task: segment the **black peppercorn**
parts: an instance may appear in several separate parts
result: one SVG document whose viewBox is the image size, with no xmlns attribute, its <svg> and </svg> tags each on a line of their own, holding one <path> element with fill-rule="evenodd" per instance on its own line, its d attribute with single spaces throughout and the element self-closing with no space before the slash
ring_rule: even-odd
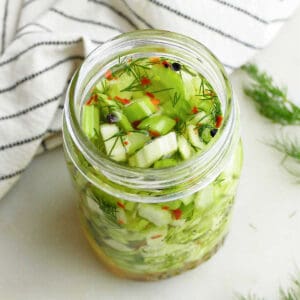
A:
<svg viewBox="0 0 300 300">
<path fill-rule="evenodd" d="M 210 132 L 211 136 L 213 137 L 217 134 L 218 130 L 219 129 L 212 129 Z"/>
<path fill-rule="evenodd" d="M 107 115 L 106 118 L 108 123 L 117 123 L 119 120 L 119 118 L 115 115 L 112 113 L 111 113 Z"/>
<path fill-rule="evenodd" d="M 180 71 L 181 69 L 181 65 L 179 63 L 175 62 L 173 63 L 172 64 L 172 69 L 175 71 Z"/>
</svg>

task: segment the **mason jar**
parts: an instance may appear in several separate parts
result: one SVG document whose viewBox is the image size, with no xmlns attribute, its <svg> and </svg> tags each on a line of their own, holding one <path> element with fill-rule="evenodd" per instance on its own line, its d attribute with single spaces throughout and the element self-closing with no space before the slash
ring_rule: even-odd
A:
<svg viewBox="0 0 300 300">
<path fill-rule="evenodd" d="M 212 256 L 223 243 L 228 232 L 234 200 L 242 164 L 242 146 L 240 141 L 238 105 L 225 70 L 217 58 L 202 44 L 186 36 L 170 32 L 154 30 L 141 30 L 120 35 L 94 50 L 86 59 L 74 75 L 67 92 L 64 113 L 63 129 L 65 156 L 72 179 L 80 195 L 78 205 L 80 219 L 85 236 L 102 263 L 112 272 L 123 277 L 139 280 L 155 280 L 175 275 L 197 266 Z M 128 57 L 132 58 L 149 57 L 165 57 L 181 62 L 203 75 L 213 87 L 221 103 L 224 119 L 218 135 L 206 150 L 175 166 L 162 169 L 140 169 L 122 165 L 107 158 L 84 134 L 80 125 L 83 105 L 96 82 L 121 59 Z M 145 210 L 153 217 L 147 219 L 143 218 Z"/>
</svg>

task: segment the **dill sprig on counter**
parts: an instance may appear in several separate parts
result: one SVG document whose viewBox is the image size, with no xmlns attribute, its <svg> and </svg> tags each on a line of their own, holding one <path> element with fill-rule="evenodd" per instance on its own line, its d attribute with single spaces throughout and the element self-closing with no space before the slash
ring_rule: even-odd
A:
<svg viewBox="0 0 300 300">
<path fill-rule="evenodd" d="M 270 143 L 270 147 L 271 146 L 278 151 L 284 154 L 282 161 L 282 165 L 289 158 L 293 160 L 297 165 L 298 163 L 300 168 L 300 141 L 296 139 L 293 139 L 287 136 L 282 135 L 281 137 L 276 137 L 272 143 Z M 284 166 L 287 171 L 291 174 L 297 177 L 300 177 L 300 171 L 298 172 L 294 170 L 289 166 L 285 164 Z"/>
<path fill-rule="evenodd" d="M 269 119 L 276 123 L 283 125 L 300 125 L 300 107 L 298 106 L 287 98 L 287 89 L 277 86 L 274 82 L 273 78 L 265 72 L 259 70 L 255 64 L 247 64 L 241 68 L 252 78 L 253 82 L 250 86 L 244 89 L 245 94 L 254 100 L 260 113 Z"/>
<path fill-rule="evenodd" d="M 237 300 L 266 300 L 263 298 L 261 298 L 253 294 L 249 294 L 248 296 L 238 296 Z"/>
<path fill-rule="evenodd" d="M 279 290 L 279 295 L 280 295 L 278 299 L 281 300 L 300 300 L 300 281 L 294 277 L 292 279 L 292 283 L 290 287 L 288 289 L 284 290 L 281 288 Z M 266 298 L 261 298 L 254 294 L 250 294 L 247 296 L 237 295 L 236 300 L 266 300 Z"/>
<path fill-rule="evenodd" d="M 300 163 L 300 143 L 298 140 L 294 139 L 294 140 L 289 137 L 285 136 L 281 136 L 283 137 L 277 137 L 271 145 L 272 147 L 281 152 L 285 155 L 285 158 L 289 157 L 295 160 L 299 163 Z"/>
</svg>

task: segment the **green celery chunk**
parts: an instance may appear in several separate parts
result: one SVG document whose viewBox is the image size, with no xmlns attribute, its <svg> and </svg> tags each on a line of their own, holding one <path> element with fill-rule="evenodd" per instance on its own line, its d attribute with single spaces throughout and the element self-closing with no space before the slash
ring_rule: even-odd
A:
<svg viewBox="0 0 300 300">
<path fill-rule="evenodd" d="M 147 96 L 146 96 L 138 99 L 137 99 L 130 104 L 124 107 L 123 111 L 126 116 L 130 122 L 138 121 L 143 119 L 151 115 L 158 110 L 155 106 Z"/>
<path fill-rule="evenodd" d="M 123 143 L 128 155 L 130 155 L 132 154 L 144 146 L 150 139 L 149 135 L 146 134 L 141 132 L 128 132 L 128 133 L 125 137 L 124 135 Z"/>
<path fill-rule="evenodd" d="M 100 122 L 100 112 L 99 107 L 93 104 L 89 105 L 85 105 L 83 106 L 82 119 L 82 128 L 84 132 L 87 136 L 91 140 L 98 137 L 99 136 Z"/>
<path fill-rule="evenodd" d="M 139 124 L 138 129 L 145 129 L 150 131 L 154 131 L 160 134 L 160 135 L 164 135 L 171 131 L 176 124 L 176 121 L 164 115 L 154 115 L 145 119 Z"/>
<path fill-rule="evenodd" d="M 161 208 L 160 206 L 156 206 L 149 204 L 139 204 L 138 211 L 139 215 L 157 226 L 163 226 L 168 224 L 171 223 L 172 219 L 170 212 L 162 209 Z"/>
<path fill-rule="evenodd" d="M 132 131 L 133 129 L 133 128 L 130 122 L 129 122 L 127 117 L 122 113 L 118 111 L 113 111 L 113 114 L 116 115 L 119 120 L 117 123 L 125 132 Z"/>
<path fill-rule="evenodd" d="M 178 164 L 178 161 L 172 158 L 169 158 L 165 159 L 159 160 L 154 163 L 154 168 L 164 168 L 168 167 L 175 166 Z"/>
<path fill-rule="evenodd" d="M 188 125 L 187 129 L 188 137 L 189 140 L 191 144 L 195 147 L 199 149 L 203 149 L 205 145 L 204 142 L 200 139 L 198 131 L 198 128 L 192 125 Z"/>
<path fill-rule="evenodd" d="M 181 157 L 185 160 L 189 159 L 192 155 L 193 154 L 193 150 L 191 146 L 187 140 L 181 135 L 180 134 L 177 138 L 178 144 L 179 154 L 180 152 Z"/>
<path fill-rule="evenodd" d="M 164 156 L 173 154 L 177 150 L 178 146 L 177 145 L 177 141 L 175 132 L 171 132 L 166 135 L 157 138 L 153 140 L 129 158 L 129 165 L 133 167 L 146 168 L 151 166 L 155 162 Z"/>
<path fill-rule="evenodd" d="M 106 152 L 108 156 L 112 159 L 116 161 L 126 161 L 126 151 L 124 146 L 122 142 L 122 139 L 120 135 L 120 131 L 117 125 L 113 124 L 101 124 L 100 129 L 101 135 L 104 142 Z"/>
</svg>

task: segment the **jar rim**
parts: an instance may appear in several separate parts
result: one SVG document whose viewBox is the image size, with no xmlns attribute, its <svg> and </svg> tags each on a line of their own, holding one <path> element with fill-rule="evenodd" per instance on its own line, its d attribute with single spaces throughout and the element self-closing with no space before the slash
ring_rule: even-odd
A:
<svg viewBox="0 0 300 300">
<path fill-rule="evenodd" d="M 148 190 L 162 189 L 171 185 L 177 185 L 188 181 L 192 182 L 191 177 L 202 178 L 201 182 L 196 184 L 197 188 L 204 186 L 211 182 L 222 171 L 220 167 L 225 164 L 228 159 L 229 149 L 235 143 L 233 131 L 236 125 L 237 111 L 237 104 L 234 100 L 232 89 L 226 71 L 221 63 L 212 52 L 199 42 L 189 37 L 177 33 L 160 30 L 137 30 L 117 36 L 92 51 L 74 75 L 71 81 L 67 92 L 64 113 L 64 122 L 72 140 L 85 157 L 91 164 L 95 168 L 110 180 L 123 186 L 135 189 Z M 223 87 L 224 109 L 223 107 L 224 117 L 223 124 L 216 140 L 205 150 L 193 156 L 189 159 L 169 168 L 158 169 L 150 168 L 146 169 L 138 168 L 134 168 L 120 164 L 111 160 L 103 153 L 94 148 L 83 132 L 77 117 L 75 101 L 80 97 L 83 87 L 79 85 L 85 82 L 87 74 L 92 70 L 96 63 L 99 65 L 99 57 L 103 61 L 102 69 L 112 55 L 122 55 L 126 49 L 133 49 L 150 44 L 163 45 L 167 51 L 169 46 L 176 47 L 187 54 L 193 56 L 202 63 L 207 63 L 220 81 Z M 92 178 L 88 179 L 94 183 Z M 191 174 L 191 170 L 196 174 Z"/>
</svg>

